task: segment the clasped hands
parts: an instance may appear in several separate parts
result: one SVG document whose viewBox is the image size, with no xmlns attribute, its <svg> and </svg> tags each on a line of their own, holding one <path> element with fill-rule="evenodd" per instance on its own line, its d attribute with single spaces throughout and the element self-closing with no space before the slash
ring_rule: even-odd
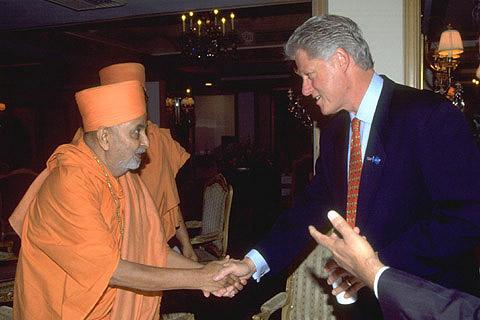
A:
<svg viewBox="0 0 480 320">
<path fill-rule="evenodd" d="M 253 263 L 250 259 L 246 258 L 243 260 L 232 259 L 227 255 L 223 260 L 215 261 L 204 266 L 202 270 L 208 275 L 208 286 L 202 288 L 205 298 L 212 294 L 218 297 L 232 297 L 240 291 L 247 282 L 247 281 L 255 271 L 255 267 Z"/>
<path fill-rule="evenodd" d="M 238 260 L 232 259 L 227 255 L 224 259 L 217 261 L 210 262 L 201 269 L 205 279 L 201 285 L 201 289 L 205 297 L 209 297 L 212 294 L 218 297 L 233 297 L 241 290 L 246 283 L 249 277 L 241 276 L 236 275 L 239 272 L 231 272 L 229 271 L 232 265 L 238 264 Z"/>
</svg>

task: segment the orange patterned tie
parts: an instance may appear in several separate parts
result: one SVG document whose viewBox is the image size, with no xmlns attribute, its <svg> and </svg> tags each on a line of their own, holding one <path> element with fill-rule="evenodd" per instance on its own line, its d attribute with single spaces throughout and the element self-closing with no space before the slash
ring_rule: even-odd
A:
<svg viewBox="0 0 480 320">
<path fill-rule="evenodd" d="M 358 196 L 361 176 L 362 166 L 361 141 L 360 140 L 360 120 L 357 118 L 353 118 L 351 122 L 352 133 L 350 145 L 350 154 L 349 167 L 348 182 L 347 205 L 347 215 L 346 213 L 347 221 L 350 226 L 354 227 L 356 218 Z"/>
</svg>

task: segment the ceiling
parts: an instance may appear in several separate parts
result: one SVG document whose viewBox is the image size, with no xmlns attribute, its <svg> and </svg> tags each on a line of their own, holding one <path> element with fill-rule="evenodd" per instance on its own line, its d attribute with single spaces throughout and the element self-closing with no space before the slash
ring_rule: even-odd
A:
<svg viewBox="0 0 480 320">
<path fill-rule="evenodd" d="M 147 80 L 153 81 L 161 79 L 166 80 L 169 91 L 182 90 L 186 87 L 194 88 L 196 93 L 203 93 L 254 88 L 279 88 L 291 85 L 293 80 L 290 63 L 285 61 L 282 46 L 294 29 L 310 16 L 311 1 L 251 0 L 205 0 L 201 1 L 159 0 L 128 0 L 126 5 L 113 8 L 82 11 L 76 11 L 45 0 L 2 0 L 0 6 L 0 90 L 21 86 L 89 86 L 98 82 L 97 71 L 102 67 L 116 62 L 137 61 L 147 65 Z M 187 63 L 180 58 L 178 40 L 181 30 L 180 14 L 189 10 L 207 10 L 214 8 L 234 10 L 236 14 L 236 25 L 241 41 L 238 52 L 238 60 L 198 65 Z M 465 50 L 456 77 L 468 85 L 478 65 L 478 33 L 480 0 L 422 0 L 422 30 L 430 41 L 437 41 L 449 22 L 460 31 L 465 43 Z M 112 0 L 63 0 L 68 1 L 88 1 L 100 3 Z M 214 82 L 214 86 L 206 89 L 203 85 L 205 81 Z"/>
<path fill-rule="evenodd" d="M 4 87 L 23 85 L 48 86 L 89 86 L 98 81 L 97 72 L 101 67 L 117 62 L 136 61 L 145 64 L 147 68 L 147 81 L 166 80 L 169 91 L 177 91 L 189 87 L 196 89 L 195 93 L 221 91 L 254 87 L 280 87 L 288 84 L 292 76 L 290 64 L 284 59 L 283 46 L 293 30 L 311 15 L 311 5 L 310 1 L 281 1 L 277 0 L 261 1 L 248 0 L 238 1 L 169 1 L 152 0 L 136 1 L 129 0 L 127 5 L 115 8 L 84 11 L 75 11 L 44 0 L 0 1 L 0 84 Z M 180 13 L 193 9 L 207 10 L 215 7 L 233 10 L 236 15 L 236 27 L 240 40 L 237 60 L 205 64 L 188 64 L 180 58 L 178 39 L 181 33 Z M 215 82 L 213 87 L 205 88 L 204 81 Z"/>
<path fill-rule="evenodd" d="M 47 0 L 4 0 L 0 2 L 0 30 L 16 30 L 53 27 L 85 23 L 127 19 L 134 18 L 174 14 L 191 10 L 207 10 L 213 8 L 222 8 L 226 9 L 237 8 L 261 7 L 279 4 L 294 3 L 300 3 L 306 1 L 290 0 L 201 0 L 122 0 L 127 3 L 124 6 L 101 9 L 81 11 L 76 11 L 54 3 Z M 66 2 L 80 2 L 103 3 L 111 2 L 108 0 L 62 0 Z"/>
</svg>

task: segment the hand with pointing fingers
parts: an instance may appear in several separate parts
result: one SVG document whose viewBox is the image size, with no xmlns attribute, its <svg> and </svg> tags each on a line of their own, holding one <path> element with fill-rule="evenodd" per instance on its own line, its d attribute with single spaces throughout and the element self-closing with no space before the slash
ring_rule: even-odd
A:
<svg viewBox="0 0 480 320">
<path fill-rule="evenodd" d="M 364 237 L 360 236 L 358 228 L 355 231 L 336 211 L 328 211 L 328 217 L 334 227 L 341 236 L 341 238 L 334 233 L 329 236 L 320 232 L 314 226 L 309 226 L 309 231 L 312 237 L 321 245 L 327 248 L 332 252 L 334 260 L 339 266 L 347 271 L 352 275 L 371 288 L 373 288 L 375 277 L 378 270 L 384 266 L 380 261 L 373 249 Z"/>
</svg>

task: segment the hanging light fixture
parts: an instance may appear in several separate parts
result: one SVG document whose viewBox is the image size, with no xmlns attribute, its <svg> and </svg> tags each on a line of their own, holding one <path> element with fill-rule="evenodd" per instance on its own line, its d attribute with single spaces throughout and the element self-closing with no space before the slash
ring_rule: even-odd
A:
<svg viewBox="0 0 480 320">
<path fill-rule="evenodd" d="M 235 27 L 235 15 L 232 11 L 228 17 L 222 16 L 218 8 L 212 11 L 195 13 L 191 11 L 187 14 L 181 15 L 182 27 L 182 33 L 179 42 L 182 56 L 189 61 L 194 62 L 203 62 L 212 61 L 225 58 L 236 59 L 238 38 Z"/>
</svg>

